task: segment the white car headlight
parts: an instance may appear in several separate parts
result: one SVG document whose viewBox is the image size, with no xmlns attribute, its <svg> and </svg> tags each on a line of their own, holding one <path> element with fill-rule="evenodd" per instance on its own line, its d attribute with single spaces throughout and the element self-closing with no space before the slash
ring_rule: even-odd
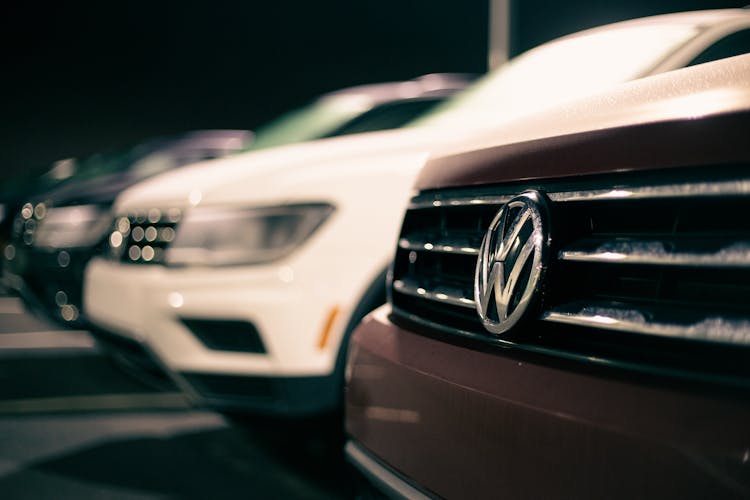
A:
<svg viewBox="0 0 750 500">
<path fill-rule="evenodd" d="M 165 262 L 169 265 L 230 265 L 263 263 L 278 259 L 290 253 L 314 233 L 334 210 L 330 204 L 319 203 L 253 208 L 204 208 L 194 209 L 187 213 L 177 228 L 176 237 L 167 250 Z"/>
<path fill-rule="evenodd" d="M 38 224 L 33 240 L 35 246 L 51 248 L 70 248 L 90 246 L 96 244 L 105 234 L 111 220 L 107 210 L 95 205 L 81 205 L 65 207 L 51 207 L 46 209 Z"/>
</svg>

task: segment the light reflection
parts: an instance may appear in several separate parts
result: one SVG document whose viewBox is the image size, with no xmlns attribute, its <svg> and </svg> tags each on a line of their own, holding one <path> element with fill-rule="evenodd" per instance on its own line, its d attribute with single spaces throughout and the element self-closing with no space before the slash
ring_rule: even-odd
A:
<svg viewBox="0 0 750 500">
<path fill-rule="evenodd" d="M 38 219 L 42 219 L 45 217 L 46 213 L 46 207 L 44 203 L 38 203 L 34 208 L 34 216 Z"/>
<path fill-rule="evenodd" d="M 148 221 L 152 223 L 157 223 L 161 218 L 161 211 L 158 209 L 154 208 L 148 211 Z"/>
<path fill-rule="evenodd" d="M 168 304 L 173 308 L 178 308 L 182 307 L 184 303 L 184 299 L 181 293 L 176 292 L 172 292 L 168 294 L 167 299 Z"/>
<path fill-rule="evenodd" d="M 180 219 L 181 214 L 179 209 L 175 208 L 170 208 L 167 212 L 167 217 L 170 222 L 175 223 L 179 221 Z"/>
<path fill-rule="evenodd" d="M 724 89 L 719 89 L 692 93 L 667 100 L 660 101 L 656 106 L 668 116 L 684 117 L 687 113 L 691 118 L 699 118 L 704 116 L 709 113 L 713 114 L 717 112 L 717 108 L 724 107 L 731 109 L 738 103 L 744 102 L 746 98 L 745 94 L 736 90 Z M 650 107 L 654 106 L 653 103 L 648 103 Z"/>
<path fill-rule="evenodd" d="M 139 259 L 141 255 L 141 251 L 139 247 L 134 245 L 130 247 L 128 251 L 128 255 L 131 260 L 135 261 Z"/>
<path fill-rule="evenodd" d="M 139 226 L 136 227 L 132 229 L 132 237 L 133 241 L 138 242 L 140 242 L 145 236 L 145 232 L 143 228 Z"/>
<path fill-rule="evenodd" d="M 70 264 L 71 260 L 71 258 L 68 252 L 64 251 L 60 251 L 57 257 L 57 261 L 60 267 L 65 268 Z"/>
<path fill-rule="evenodd" d="M 365 415 L 368 419 L 384 421 L 415 424 L 421 421 L 419 413 L 413 410 L 375 406 L 369 406 L 365 408 Z"/>
<path fill-rule="evenodd" d="M 596 315 L 591 317 L 590 316 L 590 321 L 597 323 L 604 324 L 614 324 L 618 323 L 618 320 L 614 318 L 606 316 Z"/>
<path fill-rule="evenodd" d="M 195 206 L 199 204 L 202 199 L 202 193 L 201 191 L 197 189 L 193 189 L 189 194 L 188 199 L 189 203 L 193 206 Z"/>
<path fill-rule="evenodd" d="M 170 242 L 174 239 L 175 235 L 175 230 L 169 227 L 165 227 L 165 228 L 160 229 L 161 237 L 162 240 L 166 242 Z"/>
<path fill-rule="evenodd" d="M 117 225 L 117 230 L 122 233 L 125 234 L 130 230 L 130 223 L 128 218 L 126 217 L 122 217 L 118 220 Z"/>
<path fill-rule="evenodd" d="M 622 253 L 616 252 L 603 252 L 598 254 L 597 253 L 597 257 L 608 260 L 621 260 L 627 258 L 627 255 Z"/>
<path fill-rule="evenodd" d="M 121 232 L 117 231 L 114 231 L 110 236 L 110 245 L 115 248 L 117 248 L 122 244 L 123 240 L 123 236 Z"/>
<path fill-rule="evenodd" d="M 147 262 L 151 261 L 154 257 L 155 253 L 153 248 L 152 247 L 147 245 L 142 248 L 141 252 L 141 256 L 143 260 Z"/>
<path fill-rule="evenodd" d="M 610 191 L 602 196 L 604 198 L 624 198 L 629 197 L 633 195 L 633 191 L 619 189 L 615 189 Z"/>
<path fill-rule="evenodd" d="M 148 226 L 146 229 L 144 234 L 147 241 L 152 242 L 157 238 L 157 229 L 153 226 Z"/>
<path fill-rule="evenodd" d="M 33 207 L 31 203 L 27 203 L 22 206 L 21 214 L 23 219 L 29 219 L 32 217 L 33 213 Z"/>
<path fill-rule="evenodd" d="M 292 268 L 288 266 L 282 266 L 278 271 L 278 275 L 280 280 L 285 283 L 291 283 L 294 279 L 294 273 Z"/>
<path fill-rule="evenodd" d="M 62 317 L 65 321 L 74 321 L 78 319 L 79 313 L 76 307 L 72 305 L 67 304 L 61 307 L 60 313 Z"/>
</svg>

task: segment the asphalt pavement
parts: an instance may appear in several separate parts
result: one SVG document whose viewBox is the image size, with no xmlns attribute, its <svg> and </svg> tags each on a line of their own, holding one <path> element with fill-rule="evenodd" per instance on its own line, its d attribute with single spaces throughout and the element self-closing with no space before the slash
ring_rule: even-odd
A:
<svg viewBox="0 0 750 500">
<path fill-rule="evenodd" d="M 165 498 L 207 499 L 230 498 L 282 498 L 321 499 L 352 497 L 351 472 L 342 459 L 335 422 L 328 419 L 297 421 L 285 421 L 255 417 L 229 420 L 214 412 L 190 407 L 179 391 L 169 387 L 155 387 L 136 379 L 114 364 L 87 331 L 67 329 L 27 312 L 19 299 L 0 292 L 0 498 L 7 499 L 142 499 Z"/>
</svg>

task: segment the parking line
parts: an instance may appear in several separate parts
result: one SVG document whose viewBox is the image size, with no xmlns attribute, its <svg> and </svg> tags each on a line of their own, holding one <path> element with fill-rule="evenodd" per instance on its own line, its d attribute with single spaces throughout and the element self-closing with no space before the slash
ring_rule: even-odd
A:
<svg viewBox="0 0 750 500">
<path fill-rule="evenodd" d="M 167 393 L 100 394 L 96 395 L 35 398 L 0 401 L 0 414 L 93 411 L 128 410 L 155 409 L 185 409 L 191 407 L 183 394 L 176 392 Z"/>
<path fill-rule="evenodd" d="M 25 311 L 20 299 L 12 297 L 0 297 L 0 314 L 25 314 Z"/>
<path fill-rule="evenodd" d="M 51 330 L 49 331 L 40 331 L 17 333 L 3 333 L 0 337 L 0 350 L 47 349 L 90 349 L 95 348 L 96 344 L 92 336 L 87 332 L 83 330 Z"/>
</svg>

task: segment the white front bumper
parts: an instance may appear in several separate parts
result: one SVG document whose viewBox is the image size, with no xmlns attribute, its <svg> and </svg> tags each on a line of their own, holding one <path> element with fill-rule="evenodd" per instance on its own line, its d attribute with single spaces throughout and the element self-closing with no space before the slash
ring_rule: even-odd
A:
<svg viewBox="0 0 750 500">
<path fill-rule="evenodd" d="M 278 266 L 264 266 L 190 269 L 170 268 L 157 265 L 132 265 L 95 258 L 87 267 L 84 291 L 84 303 L 89 319 L 95 324 L 114 333 L 142 342 L 172 371 L 228 375 L 248 375 L 288 377 L 329 375 L 333 370 L 339 342 L 346 322 L 346 314 L 339 315 L 332 326 L 330 340 L 323 348 L 318 345 L 331 310 L 337 305 L 336 298 L 317 289 L 308 289 L 288 278 L 289 269 Z M 252 323 L 258 331 L 267 352 L 262 354 L 213 350 L 208 348 L 181 322 L 180 318 L 227 320 L 242 320 Z"/>
</svg>

